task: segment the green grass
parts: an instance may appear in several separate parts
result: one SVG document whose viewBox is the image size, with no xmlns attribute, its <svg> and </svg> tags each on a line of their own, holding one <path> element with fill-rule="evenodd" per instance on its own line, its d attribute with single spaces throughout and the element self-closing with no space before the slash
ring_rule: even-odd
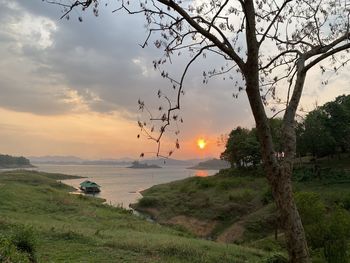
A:
<svg viewBox="0 0 350 263">
<path fill-rule="evenodd" d="M 72 188 L 56 181 L 66 179 L 66 175 L 41 173 L 28 171 L 0 172 L 0 238 L 5 241 L 0 244 L 7 244 L 18 227 L 31 228 L 35 242 L 35 257 L 38 262 L 190 262 L 260 262 L 269 255 L 261 250 L 234 245 L 224 245 L 209 241 L 192 238 L 186 233 L 182 231 L 147 222 L 133 215 L 128 211 L 103 204 L 101 199 L 77 195 L 72 195 L 68 193 Z M 20 251 L 12 254 L 14 263 L 16 258 L 23 256 Z M 9 244 L 8 248 L 13 250 L 13 244 Z M 242 198 L 247 198 L 245 193 Z"/>
<path fill-rule="evenodd" d="M 284 239 L 279 228 L 278 241 L 273 240 L 276 226 L 276 211 L 268 185 L 260 170 L 255 171 L 249 170 L 226 169 L 220 171 L 217 175 L 204 178 L 195 177 L 151 187 L 143 192 L 143 197 L 135 207 L 139 210 L 152 215 L 161 223 L 171 222 L 172 218 L 180 215 L 197 219 L 204 222 L 214 222 L 215 226 L 209 235 L 210 238 L 216 239 L 230 227 L 237 222 L 244 227 L 244 234 L 234 242 L 248 246 L 259 248 L 270 251 L 285 251 Z M 294 192 L 313 192 L 318 193 L 325 204 L 329 213 L 334 207 L 340 206 L 350 211 L 350 159 L 345 155 L 346 160 L 338 160 L 332 165 L 327 159 L 327 166 L 320 161 L 321 177 L 316 177 L 309 173 L 312 165 L 306 165 L 300 168 L 293 184 Z M 186 227 L 190 232 L 195 233 L 191 227 Z M 302 178 L 308 180 L 298 180 Z"/>
<path fill-rule="evenodd" d="M 266 183 L 264 178 L 250 175 L 240 176 L 232 176 L 224 171 L 215 176 L 205 177 L 195 177 L 160 185 L 153 186 L 142 193 L 144 197 L 140 201 L 135 207 L 141 211 L 147 212 L 150 207 L 159 211 L 160 213 L 156 215 L 158 221 L 165 222 L 175 216 L 179 215 L 183 215 L 196 218 L 205 221 L 211 221 L 217 223 L 210 236 L 214 238 L 234 222 L 239 220 L 241 217 L 250 213 L 262 206 L 261 202 L 266 188 Z"/>
</svg>

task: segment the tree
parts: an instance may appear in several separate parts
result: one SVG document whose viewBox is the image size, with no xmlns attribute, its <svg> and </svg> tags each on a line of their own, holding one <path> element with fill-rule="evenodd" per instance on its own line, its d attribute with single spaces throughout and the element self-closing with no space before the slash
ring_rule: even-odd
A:
<svg viewBox="0 0 350 263">
<path fill-rule="evenodd" d="M 303 147 L 304 154 L 310 153 L 313 157 L 317 158 L 333 154 L 335 153 L 335 141 L 331 133 L 327 128 L 326 123 L 328 119 L 326 114 L 321 108 L 317 108 L 308 114 L 305 119 L 302 126 L 298 136 L 297 143 L 303 146 L 298 147 Z"/>
<path fill-rule="evenodd" d="M 325 125 L 334 138 L 336 146 L 338 152 L 350 152 L 350 95 L 347 96 L 343 95 L 336 98 L 335 101 L 329 102 L 322 106 L 321 108 L 327 117 Z"/>
<path fill-rule="evenodd" d="M 297 150 L 298 154 L 303 155 L 312 154 L 313 157 L 321 157 L 338 153 L 345 153 L 350 151 L 350 95 L 347 96 L 343 95 L 338 97 L 333 101 L 329 102 L 324 105 L 317 108 L 307 114 L 302 122 L 298 123 L 297 132 Z"/>
<path fill-rule="evenodd" d="M 349 37 L 349 7 L 346 0 L 319 0 L 315 1 L 303 0 L 239 0 L 235 1 L 223 0 L 198 1 L 190 2 L 179 0 L 142 0 L 137 3 L 140 9 L 133 11 L 134 6 L 122 0 L 120 9 L 132 14 L 145 14 L 149 32 L 143 47 L 147 45 L 153 36 L 160 37 L 153 43 L 164 51 L 164 58 L 154 61 L 154 67 L 159 69 L 175 55 L 182 51 L 188 51 L 192 56 L 178 81 L 167 72 L 161 70 L 162 77 L 169 79 L 178 93 L 175 104 L 166 96 L 162 97 L 168 101 L 169 107 L 161 117 L 153 119 L 162 123 L 159 136 L 154 136 L 147 132 L 150 138 L 159 143 L 171 120 L 176 119 L 173 114 L 180 109 L 180 99 L 186 74 L 190 66 L 200 57 L 210 53 L 220 56 L 225 63 L 221 69 L 214 69 L 203 73 L 205 83 L 211 77 L 221 74 L 227 74 L 238 90 L 245 90 L 256 124 L 256 128 L 260 143 L 263 163 L 281 219 L 281 224 L 285 233 L 290 262 L 309 262 L 310 258 L 303 227 L 293 197 L 291 178 L 296 147 L 295 124 L 295 116 L 303 91 L 307 73 L 321 62 L 327 62 L 336 71 L 347 62 L 347 58 L 343 53 L 350 48 Z M 267 106 L 270 98 L 278 100 L 276 93 L 276 87 L 285 87 L 285 99 L 279 100 L 283 105 L 283 122 L 282 129 L 284 160 L 277 159 L 269 121 L 267 115 L 268 111 Z M 81 0 L 72 3 L 68 0 L 66 5 L 60 1 L 55 3 L 65 7 L 64 17 L 75 7 L 81 6 L 84 10 L 91 6 L 96 12 L 99 0 Z M 324 66 L 319 66 L 326 75 L 328 69 Z M 140 101 L 140 109 L 144 109 L 144 103 Z M 140 128 L 146 132 L 145 126 L 141 123 Z"/>
<path fill-rule="evenodd" d="M 221 158 L 231 163 L 231 166 L 235 166 L 239 168 L 242 167 L 246 167 L 249 165 L 255 166 L 260 163 L 261 157 L 258 140 L 255 129 L 251 130 L 246 129 L 238 127 L 230 132 L 226 145 L 225 151 L 221 154 Z"/>
</svg>

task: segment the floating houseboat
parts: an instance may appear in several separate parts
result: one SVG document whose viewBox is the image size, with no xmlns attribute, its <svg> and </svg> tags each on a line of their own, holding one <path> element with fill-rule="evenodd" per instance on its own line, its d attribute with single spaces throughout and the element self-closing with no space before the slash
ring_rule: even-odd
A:
<svg viewBox="0 0 350 263">
<path fill-rule="evenodd" d="M 85 181 L 81 183 L 80 184 L 80 189 L 85 193 L 98 193 L 102 190 L 100 190 L 100 186 L 94 182 L 86 180 L 87 181 Z"/>
</svg>

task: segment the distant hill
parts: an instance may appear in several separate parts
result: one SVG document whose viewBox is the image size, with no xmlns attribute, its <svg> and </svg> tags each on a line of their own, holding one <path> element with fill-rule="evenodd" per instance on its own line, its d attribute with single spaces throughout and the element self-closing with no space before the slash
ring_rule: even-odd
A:
<svg viewBox="0 0 350 263">
<path fill-rule="evenodd" d="M 146 163 L 141 163 L 137 161 L 134 161 L 131 166 L 127 167 L 129 168 L 138 169 L 142 169 L 157 168 L 163 168 L 159 166 L 154 164 L 150 164 L 150 165 Z"/>
<path fill-rule="evenodd" d="M 69 164 L 80 163 L 84 161 L 84 160 L 78 157 L 74 156 L 52 156 L 48 155 L 50 156 L 39 156 L 41 157 L 31 156 L 27 158 L 33 163 L 64 163 Z"/>
<path fill-rule="evenodd" d="M 34 167 L 30 162 L 29 160 L 24 157 L 15 157 L 8 155 L 4 155 L 0 154 L 0 169 L 22 168 L 29 168 Z"/>
<path fill-rule="evenodd" d="M 90 160 L 84 159 L 74 156 L 43 156 L 39 157 L 31 156 L 27 158 L 33 163 L 36 164 L 45 164 L 68 165 L 72 164 L 87 165 L 118 165 L 127 166 L 132 164 L 135 159 L 125 157 L 123 158 L 114 159 L 108 158 L 110 159 Z M 138 161 L 142 164 L 146 163 L 150 165 L 165 166 L 182 166 L 186 167 L 195 165 L 199 162 L 204 161 L 209 159 L 197 159 L 181 160 L 173 159 L 154 158 L 150 159 L 143 159 Z"/>
<path fill-rule="evenodd" d="M 200 161 L 202 161 L 198 159 L 190 160 L 184 160 L 170 159 L 172 158 L 166 159 L 159 158 L 157 159 L 150 159 L 140 160 L 140 163 L 144 163 L 157 165 L 162 166 L 189 166 L 194 165 Z"/>
<path fill-rule="evenodd" d="M 218 170 L 228 168 L 230 168 L 230 163 L 226 161 L 218 159 L 212 159 L 202 162 L 201 162 L 194 166 L 187 168 L 189 169 L 193 169 L 210 170 Z"/>
</svg>

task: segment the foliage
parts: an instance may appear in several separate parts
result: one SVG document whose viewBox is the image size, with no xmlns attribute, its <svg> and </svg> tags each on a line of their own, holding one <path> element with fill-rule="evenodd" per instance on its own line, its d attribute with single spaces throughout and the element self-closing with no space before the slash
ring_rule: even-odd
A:
<svg viewBox="0 0 350 263">
<path fill-rule="evenodd" d="M 139 200 L 139 205 L 142 207 L 154 207 L 158 206 L 159 202 L 160 201 L 156 198 L 150 197 L 144 197 Z"/>
<path fill-rule="evenodd" d="M 288 263 L 288 260 L 283 254 L 279 253 L 275 253 L 271 255 L 268 258 L 264 259 L 263 263 Z"/>
<path fill-rule="evenodd" d="M 27 159 L 23 157 L 15 157 L 8 155 L 4 155 L 0 154 L 0 168 L 10 168 L 23 167 L 27 167 L 31 166 L 30 161 Z"/>
<path fill-rule="evenodd" d="M 325 236 L 324 245 L 324 253 L 325 257 L 329 263 L 344 263 L 348 262 L 350 251 L 348 251 L 348 243 L 350 240 L 350 215 L 347 211 L 340 208 L 337 208 L 335 212 L 331 215 L 326 224 Z"/>
<path fill-rule="evenodd" d="M 221 159 L 225 160 L 231 163 L 231 166 L 241 168 L 250 166 L 255 167 L 260 164 L 262 160 L 260 146 L 257 134 L 257 130 L 254 128 L 250 130 L 245 128 L 237 127 L 231 131 L 226 142 L 225 149 L 223 153 L 221 153 Z M 276 152 L 282 152 L 282 120 L 278 118 L 274 119 L 271 119 L 269 123 L 271 128 L 272 138 L 274 142 Z"/>
<path fill-rule="evenodd" d="M 6 237 L 2 235 L 0 235 L 0 262 L 16 262 L 27 263 L 31 262 L 29 255 L 18 249 L 9 237 Z"/>
<path fill-rule="evenodd" d="M 337 153 L 348 153 L 350 150 L 350 95 L 343 95 L 338 97 L 333 101 L 329 102 L 324 105 L 319 107 L 307 114 L 303 122 L 300 122 L 297 126 L 297 152 L 302 156 L 309 154 L 318 158 L 329 155 L 333 155 Z"/>
<path fill-rule="evenodd" d="M 238 127 L 230 132 L 226 145 L 225 151 L 221 155 L 221 159 L 225 160 L 231 163 L 231 166 L 242 167 L 246 167 L 249 165 L 256 165 L 260 162 L 261 158 L 258 141 L 255 130 L 250 130 Z"/>
<path fill-rule="evenodd" d="M 311 165 L 306 165 L 299 168 L 295 168 L 293 172 L 293 180 L 301 182 L 305 182 L 312 181 L 316 179 L 320 181 L 330 182 L 332 181 L 336 182 L 340 182 L 340 180 L 350 180 L 350 172 L 345 169 L 341 168 L 325 167 L 323 167 L 318 164 L 313 164 Z"/>
<path fill-rule="evenodd" d="M 302 218 L 304 224 L 307 225 L 317 222 L 324 216 L 326 210 L 325 206 L 321 200 L 319 195 L 315 193 L 311 192 L 298 192 L 295 197 L 299 212 L 301 214 Z"/>
<path fill-rule="evenodd" d="M 350 152 L 350 95 L 343 95 L 337 97 L 334 101 L 326 103 L 321 109 L 327 114 L 327 121 L 325 125 L 332 135 L 336 143 L 337 151 L 344 152 Z"/>
<path fill-rule="evenodd" d="M 346 263 L 348 259 L 348 242 L 350 242 L 350 213 L 342 208 L 338 207 L 326 213 L 326 208 L 319 195 L 311 192 L 300 192 L 296 194 L 296 200 L 306 232 L 309 243 L 313 249 L 322 249 L 324 257 L 328 263 Z"/>
<path fill-rule="evenodd" d="M 34 234 L 34 230 L 30 227 L 26 226 L 17 226 L 14 230 L 11 239 L 13 243 L 17 248 L 18 250 L 28 254 L 28 256 L 29 254 L 32 261 L 36 260 L 35 259 L 36 247 L 36 239 Z"/>
</svg>

